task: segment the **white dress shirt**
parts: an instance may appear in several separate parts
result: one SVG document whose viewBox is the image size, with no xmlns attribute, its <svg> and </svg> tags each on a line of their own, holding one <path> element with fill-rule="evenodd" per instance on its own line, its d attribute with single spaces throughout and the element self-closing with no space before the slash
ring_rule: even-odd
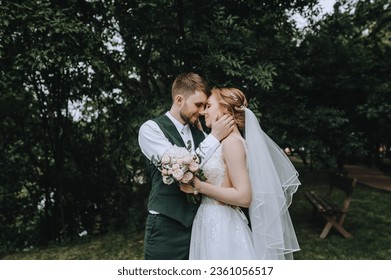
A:
<svg viewBox="0 0 391 280">
<path fill-rule="evenodd" d="M 165 136 L 156 122 L 149 120 L 140 127 L 138 140 L 141 150 L 146 157 L 150 160 L 154 156 L 158 156 L 161 158 L 166 151 L 170 149 L 173 145 Z M 201 166 L 207 161 L 218 147 L 219 147 L 220 143 L 213 135 L 208 135 L 204 133 L 206 137 L 202 142 L 196 149 L 196 153 L 202 157 Z M 194 143 L 189 125 L 183 125 L 170 114 L 170 112 L 167 112 L 166 115 L 174 124 L 186 145 L 189 139 L 191 141 L 193 150 L 194 150 Z"/>
<path fill-rule="evenodd" d="M 160 128 L 157 123 L 152 120 L 148 120 L 140 127 L 138 139 L 141 150 L 146 157 L 151 160 L 152 156 L 158 156 L 160 159 L 166 151 L 170 149 L 173 145 L 166 137 Z M 220 143 L 213 135 L 208 135 L 204 133 L 206 137 L 202 143 L 197 147 L 196 152 L 199 156 L 203 158 L 200 164 L 200 168 L 207 161 L 218 147 L 219 147 Z M 190 140 L 192 144 L 192 148 L 194 151 L 194 142 L 189 125 L 183 125 L 177 120 L 167 111 L 166 115 L 174 124 L 185 144 L 187 145 L 188 140 Z M 151 209 L 148 211 L 152 214 L 158 214 L 160 213 Z"/>
</svg>

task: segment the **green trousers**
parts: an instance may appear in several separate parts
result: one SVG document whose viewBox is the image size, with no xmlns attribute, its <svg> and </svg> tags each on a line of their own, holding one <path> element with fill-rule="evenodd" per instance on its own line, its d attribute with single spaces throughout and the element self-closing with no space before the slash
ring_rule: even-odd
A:
<svg viewBox="0 0 391 280">
<path fill-rule="evenodd" d="M 144 258 L 147 260 L 184 260 L 188 259 L 191 233 L 191 227 L 187 228 L 179 222 L 160 214 L 149 214 L 147 218 L 146 223 L 144 242 Z"/>
</svg>

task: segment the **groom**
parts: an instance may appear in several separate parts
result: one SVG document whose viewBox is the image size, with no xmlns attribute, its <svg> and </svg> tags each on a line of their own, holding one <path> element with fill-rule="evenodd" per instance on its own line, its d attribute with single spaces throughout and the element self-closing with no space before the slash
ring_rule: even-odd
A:
<svg viewBox="0 0 391 280">
<path fill-rule="evenodd" d="M 206 162 L 227 135 L 232 131 L 234 122 L 232 118 L 225 116 L 213 123 L 211 133 L 207 135 L 197 128 L 199 116 L 203 114 L 205 104 L 211 93 L 207 82 L 196 73 L 183 73 L 176 78 L 172 86 L 172 105 L 169 112 L 152 120 L 148 120 L 139 129 L 139 144 L 142 151 L 149 161 L 154 156 L 161 156 L 174 145 L 184 147 L 189 140 L 193 147 L 197 147 L 196 152 L 203 158 L 202 162 Z M 189 203 L 186 199 L 186 194 L 180 191 L 179 186 L 175 183 L 168 186 L 163 183 L 161 173 L 153 164 L 149 162 L 149 168 L 152 184 L 148 202 L 148 214 L 146 222 L 144 245 L 144 256 L 146 260 L 181 259 L 188 259 L 192 224 L 199 205 Z"/>
</svg>

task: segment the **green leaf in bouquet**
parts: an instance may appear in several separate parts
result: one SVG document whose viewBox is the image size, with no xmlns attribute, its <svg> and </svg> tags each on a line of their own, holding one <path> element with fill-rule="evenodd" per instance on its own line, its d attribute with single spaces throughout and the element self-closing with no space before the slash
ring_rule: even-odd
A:
<svg viewBox="0 0 391 280">
<path fill-rule="evenodd" d="M 198 204 L 201 200 L 201 197 L 198 193 L 197 195 L 193 194 L 187 194 L 187 198 L 186 196 L 187 202 L 194 204 Z"/>
</svg>

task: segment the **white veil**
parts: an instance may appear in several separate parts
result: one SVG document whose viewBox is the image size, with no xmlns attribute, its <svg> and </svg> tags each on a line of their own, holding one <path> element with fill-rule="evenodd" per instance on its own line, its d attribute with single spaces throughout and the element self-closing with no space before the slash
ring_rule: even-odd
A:
<svg viewBox="0 0 391 280">
<path fill-rule="evenodd" d="M 293 259 L 292 252 L 300 250 L 296 236 L 288 210 L 292 200 L 292 196 L 296 191 L 300 183 L 297 172 L 290 160 L 277 144 L 267 136 L 261 128 L 257 119 L 253 112 L 246 108 L 245 111 L 245 137 L 248 149 L 247 160 L 252 188 L 252 202 L 249 209 L 249 213 L 253 235 L 254 246 L 258 259 Z"/>
</svg>

